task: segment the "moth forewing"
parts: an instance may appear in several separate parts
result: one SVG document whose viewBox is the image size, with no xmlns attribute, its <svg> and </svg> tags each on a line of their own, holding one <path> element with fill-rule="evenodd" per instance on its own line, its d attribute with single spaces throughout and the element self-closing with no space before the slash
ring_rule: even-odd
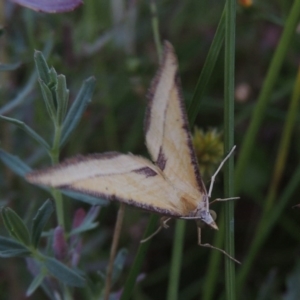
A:
<svg viewBox="0 0 300 300">
<path fill-rule="evenodd" d="M 165 42 L 164 53 L 161 65 L 151 85 L 146 112 L 145 123 L 145 135 L 147 147 L 152 159 L 174 186 L 186 194 L 190 196 L 189 204 L 192 204 L 190 199 L 195 199 L 193 204 L 190 209 L 195 209 L 198 205 L 199 201 L 202 201 L 202 196 L 206 191 L 198 169 L 197 161 L 192 143 L 184 102 L 182 96 L 180 80 L 178 74 L 178 63 L 172 44 Z"/>
<path fill-rule="evenodd" d="M 26 175 L 27 180 L 32 183 L 80 192 L 98 197 L 103 197 L 111 200 L 115 200 L 147 210 L 169 216 L 177 217 L 181 216 L 182 208 L 183 204 L 180 201 L 180 197 L 177 191 L 162 175 L 161 170 L 150 161 L 142 157 L 133 155 L 127 155 L 114 152 L 112 153 L 96 154 L 83 157 L 79 156 L 69 159 L 62 163 L 47 169 L 35 171 Z"/>
</svg>

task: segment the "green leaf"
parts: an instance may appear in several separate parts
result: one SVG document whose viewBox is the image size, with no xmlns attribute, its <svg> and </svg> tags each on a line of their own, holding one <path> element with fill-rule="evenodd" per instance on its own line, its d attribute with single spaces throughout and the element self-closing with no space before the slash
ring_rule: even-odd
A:
<svg viewBox="0 0 300 300">
<path fill-rule="evenodd" d="M 28 297 L 31 296 L 42 283 L 45 277 L 45 274 L 41 273 L 39 273 L 33 280 L 28 288 L 26 292 L 26 296 Z"/>
<path fill-rule="evenodd" d="M 56 87 L 57 83 L 57 73 L 56 71 L 52 66 L 49 71 L 50 81 L 47 85 L 51 90 Z"/>
<path fill-rule="evenodd" d="M 34 70 L 32 74 L 22 89 L 18 91 L 16 97 L 1 107 L 0 111 L 0 115 L 3 115 L 8 113 L 15 108 L 28 99 L 28 95 L 31 93 L 35 86 L 37 77 L 37 72 Z M 48 56 L 51 51 L 53 47 L 53 39 L 51 35 L 49 35 L 43 51 L 44 52 L 46 57 Z"/>
<path fill-rule="evenodd" d="M 15 257 L 22 257 L 31 255 L 31 252 L 27 249 L 13 249 L 9 250 L 6 250 L 0 251 L 0 257 L 4 258 Z"/>
<path fill-rule="evenodd" d="M 45 83 L 45 82 L 40 79 L 39 78 L 39 82 L 41 89 L 42 93 L 45 104 L 46 107 L 49 115 L 53 122 L 56 123 L 56 110 L 52 93 L 48 86 Z"/>
<path fill-rule="evenodd" d="M 10 112 L 15 108 L 27 100 L 29 95 L 35 87 L 37 76 L 36 72 L 33 72 L 29 79 L 28 79 L 26 83 L 17 93 L 16 97 L 6 103 L 6 104 L 1 107 L 0 111 L 0 115 L 2 115 L 6 114 Z"/>
<path fill-rule="evenodd" d="M 69 91 L 67 88 L 66 81 L 66 77 L 63 75 L 58 75 L 57 78 L 56 94 L 57 106 L 57 116 L 58 124 L 62 124 L 62 123 L 67 111 L 68 102 L 69 98 Z"/>
<path fill-rule="evenodd" d="M 95 219 L 98 215 L 100 210 L 100 206 L 93 206 L 88 212 L 81 224 L 70 232 L 70 236 L 75 235 L 73 234 L 78 234 L 82 232 L 87 232 L 85 231 L 91 230 L 97 227 L 98 226 L 98 222 L 94 222 Z"/>
<path fill-rule="evenodd" d="M 36 248 L 40 239 L 43 230 L 50 217 L 54 210 L 53 203 L 48 199 L 39 209 L 37 213 L 33 219 L 32 230 L 32 232 L 31 237 L 33 246 Z"/>
<path fill-rule="evenodd" d="M 24 177 L 26 173 L 30 172 L 32 169 L 22 161 L 19 157 L 12 155 L 1 149 L 0 150 L 0 158 L 3 163 L 15 173 L 20 176 Z"/>
<path fill-rule="evenodd" d="M 296 263 L 296 264 L 292 273 L 287 277 L 286 284 L 286 292 L 282 299 L 285 300 L 289 300 L 300 299 L 300 287 L 299 283 L 300 279 L 300 262 L 299 259 Z"/>
<path fill-rule="evenodd" d="M 104 199 L 94 197 L 89 195 L 85 195 L 81 193 L 67 190 L 60 190 L 63 194 L 71 198 L 93 205 L 99 205 L 103 206 L 108 204 L 109 201 Z"/>
<path fill-rule="evenodd" d="M 86 282 L 86 280 L 76 272 L 65 265 L 63 264 L 59 261 L 51 257 L 45 257 L 45 261 L 44 262 L 45 266 L 49 272 L 50 273 L 59 280 L 63 283 L 70 286 L 83 287 L 85 286 Z"/>
<path fill-rule="evenodd" d="M 29 246 L 30 244 L 30 237 L 29 232 L 26 226 L 21 218 L 10 208 L 3 208 L 2 211 L 2 215 L 5 227 L 9 232 L 11 236 L 12 236 L 24 245 Z"/>
<path fill-rule="evenodd" d="M 123 248 L 118 252 L 118 253 L 115 259 L 113 268 L 112 279 L 112 285 L 116 283 L 116 282 L 119 278 L 123 270 L 126 258 L 127 258 L 128 253 L 127 249 Z"/>
<path fill-rule="evenodd" d="M 0 257 L 4 257 L 4 258 L 8 257 L 23 256 L 29 256 L 31 253 L 28 249 L 18 242 L 12 239 L 1 236 L 0 237 Z"/>
<path fill-rule="evenodd" d="M 78 124 L 85 109 L 87 105 L 91 100 L 95 85 L 95 77 L 91 77 L 84 81 L 84 82 L 78 94 L 67 115 L 63 123 L 62 129 L 61 142 L 60 146 L 64 145 L 70 136 L 70 135 Z"/>
<path fill-rule="evenodd" d="M 19 62 L 15 62 L 17 63 L 9 64 L 4 64 L 0 63 L 0 71 L 12 71 L 20 67 L 21 63 Z"/>
<path fill-rule="evenodd" d="M 47 149 L 48 151 L 50 148 L 47 142 L 32 129 L 23 122 L 16 119 L 11 118 L 3 116 L 0 115 L 0 119 L 8 122 L 17 126 L 23 130 L 31 137 L 41 145 Z"/>
<path fill-rule="evenodd" d="M 50 82 L 50 77 L 49 73 L 50 71 L 47 63 L 41 51 L 35 51 L 34 56 L 35 63 L 38 74 L 40 79 L 47 84 Z"/>
<path fill-rule="evenodd" d="M 221 17 L 212 43 L 210 47 L 209 51 L 197 82 L 191 102 L 188 108 L 188 117 L 191 127 L 194 123 L 200 108 L 205 91 L 220 52 L 222 46 L 224 41 L 225 29 L 225 10 L 224 10 Z"/>
</svg>

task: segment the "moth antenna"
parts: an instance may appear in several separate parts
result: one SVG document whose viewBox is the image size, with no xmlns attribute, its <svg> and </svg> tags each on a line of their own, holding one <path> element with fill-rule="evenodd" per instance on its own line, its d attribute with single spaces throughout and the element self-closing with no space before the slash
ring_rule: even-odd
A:
<svg viewBox="0 0 300 300">
<path fill-rule="evenodd" d="M 209 189 L 208 196 L 210 199 L 212 191 L 215 179 L 217 175 L 225 163 L 231 155 L 235 149 L 237 147 L 234 145 L 231 150 L 224 159 L 223 159 L 218 168 L 211 178 L 211 181 Z"/>
<path fill-rule="evenodd" d="M 144 243 L 151 239 L 152 238 L 161 231 L 161 229 L 170 227 L 167 224 L 167 223 L 171 218 L 166 217 L 162 217 L 160 220 L 160 225 L 156 231 L 148 237 L 140 241 L 140 243 Z"/>
<path fill-rule="evenodd" d="M 224 254 L 226 256 L 233 261 L 239 264 L 241 264 L 241 262 L 240 262 L 233 257 L 229 255 L 226 251 L 217 247 L 211 245 L 207 243 L 206 244 L 202 244 L 201 241 L 201 229 L 198 225 L 197 227 L 198 231 L 198 245 L 200 246 L 209 248 L 217 250 Z"/>
<path fill-rule="evenodd" d="M 223 202 L 227 201 L 236 200 L 240 199 L 240 197 L 231 197 L 229 198 L 218 198 L 214 200 L 209 203 L 210 205 L 217 202 Z"/>
</svg>

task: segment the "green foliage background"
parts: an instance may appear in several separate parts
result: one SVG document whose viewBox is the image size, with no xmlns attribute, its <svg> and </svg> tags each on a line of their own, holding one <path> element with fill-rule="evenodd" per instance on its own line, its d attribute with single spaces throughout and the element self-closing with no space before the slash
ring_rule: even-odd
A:
<svg viewBox="0 0 300 300">
<path fill-rule="evenodd" d="M 298 72 L 300 57 L 300 30 L 291 30 L 291 38 L 282 39 L 283 28 L 289 23 L 292 5 L 299 5 L 299 1 L 265 1 L 254 2 L 252 7 L 237 6 L 235 87 L 247 86 L 248 93 L 244 100 L 236 98 L 234 128 L 238 170 L 236 177 L 239 200 L 235 208 L 235 257 L 242 262 L 242 266 L 236 266 L 237 299 L 299 299 L 299 276 L 300 211 L 291 207 L 299 202 L 299 167 L 300 145 L 299 141 L 300 119 L 298 103 L 300 82 Z M 34 49 L 43 50 L 49 66 L 54 66 L 57 72 L 65 75 L 70 93 L 70 102 L 74 101 L 83 81 L 90 76 L 96 76 L 96 87 L 93 97 L 71 139 L 62 149 L 60 160 L 78 154 L 112 151 L 130 152 L 147 156 L 142 127 L 146 101 L 146 93 L 158 64 L 158 57 L 153 39 L 152 20 L 149 1 L 106 1 L 86 0 L 83 6 L 70 13 L 48 15 L 31 11 L 7 2 L 2 3 L 1 15 L 0 60 L 4 63 L 22 62 L 16 70 L 1 72 L 0 114 L 25 122 L 47 140 L 51 142 L 53 129 L 44 104 L 34 69 Z M 157 14 L 160 36 L 174 45 L 178 57 L 184 97 L 188 108 L 192 100 L 198 79 L 212 42 L 224 5 L 218 1 L 168 1 L 157 1 Z M 186 223 L 177 299 L 224 299 L 224 256 L 196 245 L 196 230 L 194 222 Z M 174 231 L 174 226 L 153 238 L 139 273 L 147 276 L 136 285 L 132 299 L 167 299 Z M 88 272 L 95 281 L 97 271 L 105 272 L 118 204 L 113 203 L 102 208 L 98 219 L 100 226 L 84 235 L 84 245 L 80 267 Z M 2 165 L 0 169 L 0 203 L 12 207 L 27 224 L 50 195 L 27 183 Z M 223 111 L 224 101 L 224 48 L 222 48 L 205 90 L 199 97 L 202 106 L 194 124 L 204 129 L 215 127 L 222 131 L 224 127 Z M 52 164 L 46 152 L 16 126 L 0 121 L 1 148 L 17 156 L 35 169 Z M 113 290 L 118 292 L 124 285 L 150 215 L 127 207 L 119 246 L 129 249 L 124 268 Z M 0 299 L 22 299 L 32 279 L 23 260 L 19 258 L 0 259 Z M 89 208 L 87 204 L 64 198 L 66 227 L 70 228 L 75 209 L 80 207 Z M 252 150 L 242 163 L 240 157 L 248 132 L 249 124 L 257 123 L 257 133 L 251 143 Z M 221 245 L 224 226 L 218 223 L 221 231 L 215 233 L 208 228 L 203 234 L 203 241 Z M 222 175 L 217 178 L 213 197 L 223 197 Z M 272 60 L 278 63 L 278 78 L 270 71 Z M 48 299 L 39 289 L 30 299 Z M 274 59 L 273 55 L 279 48 L 279 41 L 287 48 Z M 90 295 L 79 291 L 77 299 L 90 299 Z M 269 81 L 269 95 L 261 95 Z M 54 216 L 48 226 L 52 228 L 57 225 Z M 222 204 L 218 204 L 215 209 L 222 216 Z M 265 106 L 257 104 L 262 97 L 266 97 Z M 8 235 L 2 224 L 0 230 L 1 235 Z M 254 118 L 260 111 L 262 122 Z M 294 22 L 299 23 L 299 14 L 294 17 Z"/>
</svg>

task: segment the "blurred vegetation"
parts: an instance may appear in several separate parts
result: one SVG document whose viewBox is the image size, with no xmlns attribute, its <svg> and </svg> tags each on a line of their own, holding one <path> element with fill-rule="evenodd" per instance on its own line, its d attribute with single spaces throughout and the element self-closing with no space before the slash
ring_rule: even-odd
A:
<svg viewBox="0 0 300 300">
<path fill-rule="evenodd" d="M 51 144 L 53 137 L 53 125 L 47 115 L 34 66 L 34 49 L 43 51 L 49 66 L 54 66 L 57 72 L 66 76 L 70 97 L 69 102 L 73 103 L 83 81 L 90 76 L 96 76 L 96 85 L 94 95 L 69 141 L 61 150 L 60 161 L 73 155 L 115 150 L 147 156 L 142 129 L 147 90 L 158 65 L 158 58 L 153 37 L 149 1 L 107 1 L 85 0 L 84 5 L 72 12 L 61 14 L 47 14 L 37 13 L 7 1 L 2 1 L 0 25 L 0 63 L 16 65 L 0 73 L 0 114 L 23 121 Z M 238 294 L 237 299 L 300 299 L 299 283 L 300 211 L 290 207 L 299 203 L 300 181 L 299 161 L 300 149 L 299 137 L 300 131 L 299 98 L 300 26 L 292 32 L 291 42 L 285 41 L 287 49 L 264 110 L 262 108 L 262 122 L 257 122 L 258 131 L 251 144 L 252 148 L 241 176 L 237 177 L 239 201 L 235 205 L 235 256 L 243 265 L 236 267 Z M 272 60 L 293 5 L 299 4 L 299 0 L 255 1 L 250 7 L 237 6 L 236 33 L 236 52 L 235 139 L 237 160 L 259 98 Z M 224 3 L 217 1 L 165 1 L 157 1 L 157 12 L 161 37 L 170 41 L 174 46 L 178 57 L 184 97 L 188 108 L 193 97 L 196 85 L 222 13 Z M 224 299 L 224 257 L 213 250 L 197 247 L 196 225 L 191 221 L 186 223 L 178 299 Z M 132 298 L 140 300 L 166 299 L 174 232 L 173 225 L 168 230 L 164 230 L 152 240 L 144 261 Z M 96 284 L 106 269 L 118 203 L 113 203 L 102 207 L 98 219 L 100 226 L 84 235 L 80 268 L 85 270 Z M 49 195 L 16 176 L 5 165 L 0 166 L 0 203 L 15 210 L 28 225 Z M 222 48 L 206 89 L 201 96 L 201 108 L 195 122 L 198 128 L 223 130 L 224 52 Z M 33 168 L 39 168 L 52 164 L 46 151 L 15 125 L 0 121 L 0 147 L 7 152 L 16 155 Z M 114 293 L 122 290 L 150 215 L 127 206 L 119 248 L 126 247 L 128 252 L 124 268 L 113 288 Z M 23 299 L 32 278 L 22 258 L 0 259 L 0 299 Z M 80 208 L 89 209 L 88 204 L 64 198 L 66 228 L 70 231 L 76 210 Z M 203 241 L 218 245 L 225 227 L 217 221 L 221 231 L 215 232 L 208 229 L 203 232 Z M 218 175 L 212 197 L 223 197 L 222 175 Z M 79 289 L 73 299 L 97 299 Z M 49 299 L 39 288 L 29 299 Z M 47 229 L 56 227 L 57 220 L 52 216 Z M 0 225 L 0 234 L 8 236 L 4 224 Z M 222 203 L 213 207 L 222 216 Z M 209 185 L 209 177 L 204 180 Z"/>
</svg>

